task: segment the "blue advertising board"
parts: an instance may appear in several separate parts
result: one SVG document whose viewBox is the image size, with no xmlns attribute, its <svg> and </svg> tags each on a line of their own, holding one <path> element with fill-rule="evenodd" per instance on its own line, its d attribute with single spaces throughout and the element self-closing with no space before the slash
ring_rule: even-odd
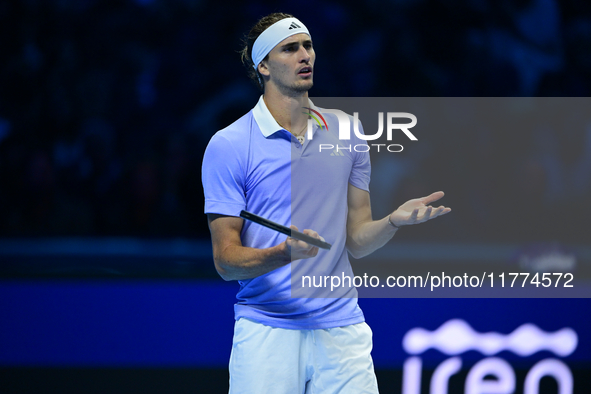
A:
<svg viewBox="0 0 591 394">
<path fill-rule="evenodd" d="M 233 306 L 237 285 L 217 280 L 13 280 L 0 282 L 0 367 L 172 367 L 227 368 L 233 330 Z M 373 358 L 377 369 L 403 370 L 402 394 L 445 393 L 448 381 L 461 375 L 466 393 L 495 392 L 513 392 L 536 393 L 541 378 L 554 379 L 561 393 L 573 393 L 573 384 L 581 386 L 585 375 L 573 375 L 573 370 L 591 370 L 591 321 L 589 315 L 591 301 L 583 299 L 360 299 L 360 304 L 374 333 Z M 519 373 L 527 376 L 516 380 Z"/>
</svg>

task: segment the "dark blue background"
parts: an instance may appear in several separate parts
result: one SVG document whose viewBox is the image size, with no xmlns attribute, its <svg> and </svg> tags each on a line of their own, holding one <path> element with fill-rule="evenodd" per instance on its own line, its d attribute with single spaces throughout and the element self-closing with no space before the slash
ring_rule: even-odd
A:
<svg viewBox="0 0 591 394">
<path fill-rule="evenodd" d="M 229 358 L 233 328 L 233 305 L 237 288 L 235 283 L 197 280 L 185 281 L 139 280 L 97 281 L 0 281 L 0 366 L 51 366 L 186 367 L 226 367 Z M 591 320 L 589 316 L 590 300 L 563 299 L 361 299 L 360 304 L 374 333 L 374 360 L 377 368 L 400 368 L 407 355 L 402 348 L 402 339 L 405 333 L 418 326 L 433 331 L 449 319 L 462 318 L 478 332 L 496 331 L 507 335 L 524 323 L 533 323 L 549 333 L 569 326 L 577 332 L 579 341 L 576 351 L 564 360 L 576 363 L 591 363 Z M 502 357 L 522 364 L 551 355 L 544 351 L 523 359 L 508 352 L 501 353 Z M 445 358 L 438 351 L 430 350 L 421 355 L 427 365 L 433 366 Z M 469 361 L 484 357 L 472 351 L 462 355 Z"/>
</svg>

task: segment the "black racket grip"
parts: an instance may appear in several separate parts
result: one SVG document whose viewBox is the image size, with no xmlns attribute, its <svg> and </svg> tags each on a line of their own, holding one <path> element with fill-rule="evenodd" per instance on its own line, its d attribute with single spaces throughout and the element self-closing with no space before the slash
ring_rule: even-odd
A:
<svg viewBox="0 0 591 394">
<path fill-rule="evenodd" d="M 319 239 L 317 239 L 301 232 L 279 224 L 262 217 L 249 212 L 244 210 L 241 210 L 240 217 L 279 232 L 295 239 L 300 240 L 323 249 L 330 250 L 332 245 Z"/>
</svg>

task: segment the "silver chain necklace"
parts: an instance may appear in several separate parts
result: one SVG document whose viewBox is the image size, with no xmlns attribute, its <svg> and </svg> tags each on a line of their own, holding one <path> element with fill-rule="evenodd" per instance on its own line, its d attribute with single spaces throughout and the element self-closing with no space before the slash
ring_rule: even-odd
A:
<svg viewBox="0 0 591 394">
<path fill-rule="evenodd" d="M 302 146 L 305 140 L 305 131 L 304 133 L 300 135 L 296 135 L 297 140 L 299 141 Z M 300 133 L 306 130 L 307 126 L 307 124 L 302 130 Z"/>
</svg>

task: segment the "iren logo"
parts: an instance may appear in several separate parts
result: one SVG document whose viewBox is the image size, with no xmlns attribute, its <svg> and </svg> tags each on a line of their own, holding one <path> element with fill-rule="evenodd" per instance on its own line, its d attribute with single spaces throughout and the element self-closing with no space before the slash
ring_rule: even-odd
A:
<svg viewBox="0 0 591 394">
<path fill-rule="evenodd" d="M 400 130 L 412 141 L 419 140 L 408 130 L 417 124 L 417 120 L 416 116 L 410 113 L 402 112 L 388 112 L 386 115 L 387 123 L 386 128 L 387 140 L 391 142 L 394 130 Z M 351 139 L 351 116 L 342 111 L 334 109 L 322 109 L 324 113 L 335 114 L 338 120 L 339 128 L 338 138 L 341 142 Z M 382 136 L 384 132 L 384 112 L 378 112 L 378 129 L 376 133 L 371 135 L 363 134 L 359 129 L 359 117 L 358 112 L 353 112 L 353 131 L 358 139 L 365 141 L 372 141 L 376 140 Z M 399 144 L 361 144 L 344 146 L 337 144 L 336 149 L 361 152 L 368 152 L 373 146 L 380 152 L 380 147 L 384 147 L 388 152 L 402 152 L 403 146 Z M 328 131 L 328 125 L 322 114 L 308 107 L 303 107 L 311 112 L 303 112 L 313 118 L 308 121 L 307 136 L 308 141 L 313 139 L 313 119 L 322 128 L 321 120 Z M 332 144 L 319 144 L 319 150 L 333 150 L 336 146 Z M 410 123 L 394 123 L 393 119 L 405 118 L 410 120 Z"/>
<path fill-rule="evenodd" d="M 510 351 L 520 356 L 529 356 L 539 351 L 546 350 L 562 357 L 570 355 L 577 348 L 578 338 L 574 330 L 567 328 L 551 333 L 544 332 L 532 324 L 524 324 L 508 335 L 493 332 L 487 333 L 477 333 L 464 320 L 454 319 L 445 323 L 433 332 L 418 328 L 411 329 L 403 339 L 403 346 L 407 353 L 417 355 L 431 348 L 436 349 L 447 355 L 454 356 L 470 350 L 476 350 L 487 356 L 491 356 L 503 351 Z M 465 394 L 493 393 L 513 393 L 515 389 L 515 372 L 507 361 L 496 357 L 487 357 L 474 365 L 468 373 L 465 383 Z M 558 359 L 548 358 L 537 362 L 526 375 L 523 394 L 538 394 L 541 377 L 550 376 L 556 380 L 560 394 L 573 394 L 573 376 L 568 366 Z M 462 368 L 462 361 L 460 357 L 452 357 L 441 363 L 434 371 L 430 384 L 429 394 L 448 394 L 448 380 Z M 403 372 L 403 394 L 419 394 L 421 390 L 422 360 L 414 355 L 405 361 Z M 494 376 L 494 380 L 484 378 Z"/>
</svg>

